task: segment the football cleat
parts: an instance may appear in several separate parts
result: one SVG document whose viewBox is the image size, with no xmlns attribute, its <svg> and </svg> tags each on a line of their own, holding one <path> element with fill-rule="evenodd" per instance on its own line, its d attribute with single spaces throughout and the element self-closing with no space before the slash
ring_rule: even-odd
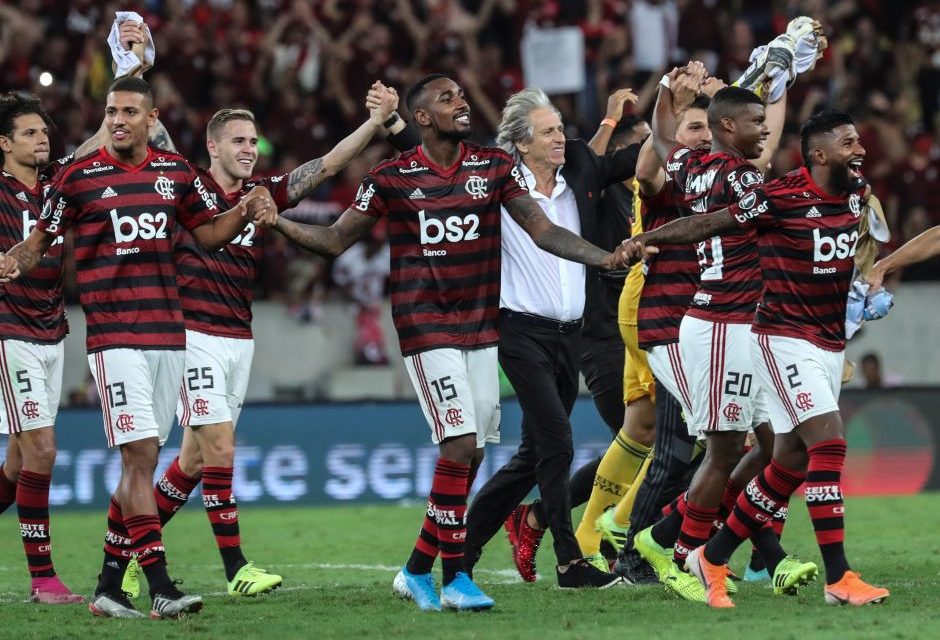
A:
<svg viewBox="0 0 940 640">
<path fill-rule="evenodd" d="M 623 583 L 623 578 L 619 575 L 608 572 L 606 568 L 602 570 L 585 559 L 580 559 L 566 566 L 564 572 L 559 568 L 555 569 L 559 588 L 566 589 L 594 588 L 605 589 Z"/>
<path fill-rule="evenodd" d="M 544 530 L 537 530 L 528 525 L 527 519 L 533 505 L 518 505 L 507 518 L 504 524 L 512 550 L 513 561 L 522 579 L 527 582 L 534 582 L 537 576 L 536 565 L 536 554 L 544 534 Z"/>
<path fill-rule="evenodd" d="M 393 584 L 393 590 L 400 598 L 413 600 L 422 611 L 440 611 L 442 607 L 432 573 L 422 574 L 410 574 L 404 566 L 395 577 Z"/>
<path fill-rule="evenodd" d="M 142 571 L 136 557 L 132 557 L 125 571 L 122 581 L 121 589 L 125 593 L 132 599 L 137 599 L 140 595 L 140 579 Z"/>
<path fill-rule="evenodd" d="M 101 617 L 122 618 L 143 618 L 147 616 L 135 609 L 125 593 L 115 593 L 101 592 L 95 595 L 91 603 L 89 603 L 89 610 L 93 615 Z"/>
<path fill-rule="evenodd" d="M 601 553 L 597 553 L 585 557 L 586 561 L 598 569 L 605 572 L 609 572 L 610 566 L 606 558 Z"/>
<path fill-rule="evenodd" d="M 716 565 L 709 562 L 704 556 L 704 546 L 691 551 L 686 561 L 686 567 L 692 575 L 696 577 L 705 588 L 705 601 L 708 606 L 715 608 L 733 608 L 735 605 L 728 595 L 726 589 L 728 569 L 726 565 Z"/>
<path fill-rule="evenodd" d="M 57 605 L 76 604 L 85 602 L 85 597 L 79 594 L 75 594 L 65 585 L 61 581 L 58 576 L 53 576 L 49 577 L 41 577 L 32 579 L 29 601 L 35 603 Z"/>
<path fill-rule="evenodd" d="M 203 606 L 203 599 L 199 596 L 184 594 L 172 585 L 163 592 L 153 595 L 150 615 L 151 619 L 180 619 L 186 614 L 199 612 Z"/>
<path fill-rule="evenodd" d="M 887 599 L 890 594 L 888 590 L 870 585 L 861 580 L 861 575 L 852 571 L 847 571 L 838 582 L 825 586 L 825 603 L 830 604 L 836 604 L 858 606 L 881 603 Z"/>
<path fill-rule="evenodd" d="M 673 561 L 673 550 L 662 547 L 652 538 L 652 525 L 636 534 L 634 538 L 634 547 L 644 560 L 646 560 L 653 568 L 660 580 L 664 578 L 675 565 Z"/>
<path fill-rule="evenodd" d="M 621 553 L 615 562 L 611 572 L 621 577 L 628 584 L 642 586 L 659 584 L 659 580 L 655 572 L 649 563 L 641 559 L 636 566 L 631 566 Z"/>
<path fill-rule="evenodd" d="M 696 602 L 706 602 L 705 589 L 696 577 L 686 572 L 681 570 L 673 563 L 672 567 L 660 579 L 663 584 L 671 591 L 683 599 Z"/>
<path fill-rule="evenodd" d="M 282 580 L 281 576 L 269 573 L 262 569 L 255 567 L 252 562 L 247 562 L 236 574 L 227 586 L 229 596 L 254 596 L 272 591 L 281 586 Z"/>
<path fill-rule="evenodd" d="M 443 609 L 480 611 L 492 608 L 494 604 L 493 599 L 483 593 L 465 572 L 458 572 L 453 580 L 449 584 L 442 586 L 440 602 Z"/>
<path fill-rule="evenodd" d="M 627 534 L 629 527 L 620 527 L 616 522 L 614 518 L 614 507 L 606 510 L 599 516 L 595 522 L 595 528 L 601 535 L 602 539 L 609 543 L 615 550 L 618 554 L 623 548 L 627 539 Z"/>
<path fill-rule="evenodd" d="M 795 595 L 800 587 L 816 580 L 818 576 L 818 566 L 811 562 L 802 562 L 794 556 L 789 555 L 780 561 L 775 569 L 772 580 L 773 591 L 774 595 Z"/>
</svg>

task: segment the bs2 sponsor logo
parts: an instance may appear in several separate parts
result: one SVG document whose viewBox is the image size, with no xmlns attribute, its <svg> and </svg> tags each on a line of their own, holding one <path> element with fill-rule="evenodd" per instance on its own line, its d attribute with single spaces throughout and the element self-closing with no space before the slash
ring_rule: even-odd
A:
<svg viewBox="0 0 940 640">
<path fill-rule="evenodd" d="M 814 251 L 814 262 L 828 262 L 834 259 L 843 259 L 853 257 L 856 252 L 856 247 L 859 236 L 857 230 L 850 233 L 842 233 L 835 236 L 831 236 L 821 235 L 819 228 L 813 229 Z"/>
<path fill-rule="evenodd" d="M 420 226 L 420 240 L 423 245 L 440 243 L 445 241 L 456 242 L 467 240 L 475 240 L 480 237 L 478 230 L 480 220 L 476 214 L 469 214 L 465 216 L 452 215 L 441 220 L 428 216 L 425 210 L 420 210 L 418 214 Z"/>
</svg>

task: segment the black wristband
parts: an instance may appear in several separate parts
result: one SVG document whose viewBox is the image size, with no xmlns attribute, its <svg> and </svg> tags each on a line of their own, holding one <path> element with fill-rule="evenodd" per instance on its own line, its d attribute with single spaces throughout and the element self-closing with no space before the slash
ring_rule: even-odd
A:
<svg viewBox="0 0 940 640">
<path fill-rule="evenodd" d="M 391 127 L 400 120 L 400 116 L 397 112 L 393 112 L 387 120 L 382 123 L 382 126 L 387 129 Z"/>
</svg>

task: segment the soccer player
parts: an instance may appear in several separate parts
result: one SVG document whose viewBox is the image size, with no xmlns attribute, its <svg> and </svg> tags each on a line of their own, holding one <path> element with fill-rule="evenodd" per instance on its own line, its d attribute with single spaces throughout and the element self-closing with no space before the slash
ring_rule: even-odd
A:
<svg viewBox="0 0 940 640">
<path fill-rule="evenodd" d="M 181 228 L 176 245 L 177 277 L 186 332 L 185 378 L 180 389 L 177 416 L 184 429 L 182 449 L 153 488 L 162 526 L 184 505 L 198 482 L 203 481 L 203 500 L 223 562 L 229 596 L 252 596 L 272 590 L 282 584 L 281 576 L 270 574 L 247 561 L 241 549 L 237 507 L 232 488 L 235 440 L 234 432 L 247 388 L 254 347 L 251 328 L 252 294 L 266 231 L 250 221 L 243 231 L 220 250 L 211 252 L 202 247 L 191 232 Z M 315 158 L 283 175 L 260 179 L 251 177 L 258 157 L 258 134 L 253 113 L 242 109 L 221 109 L 208 122 L 206 142 L 211 161 L 208 171 L 196 171 L 215 202 L 228 209 L 258 185 L 268 188 L 279 211 L 294 207 L 327 179 L 339 173 L 366 146 L 397 106 L 398 98 L 394 91 L 378 86 L 384 98 L 366 122 L 323 157 Z M 124 592 L 139 592 L 136 563 L 131 563 L 125 576 Z"/>
<path fill-rule="evenodd" d="M 0 432 L 9 436 L 6 460 L 0 467 L 0 513 L 16 502 L 22 540 L 32 581 L 30 600 L 46 604 L 67 604 L 83 602 L 85 598 L 71 592 L 57 576 L 51 557 L 51 534 L 49 524 L 49 489 L 56 453 L 53 426 L 58 409 L 61 391 L 64 337 L 67 332 L 62 291 L 63 242 L 54 243 L 30 277 L 6 284 L 0 300 L 0 367 Z M 48 135 L 50 120 L 37 97 L 10 92 L 0 98 L 0 248 L 8 249 L 25 238 L 38 220 L 42 205 L 42 185 L 61 164 L 49 165 L 50 144 Z"/>
<path fill-rule="evenodd" d="M 772 462 L 740 494 L 724 527 L 709 542 L 688 554 L 687 567 L 704 585 L 709 606 L 734 607 L 725 588 L 728 560 L 740 543 L 763 528 L 797 488 L 805 482 L 806 501 L 826 570 L 825 601 L 830 604 L 862 605 L 883 602 L 889 595 L 888 590 L 867 584 L 850 568 L 844 549 L 842 478 L 846 452 L 845 429 L 838 406 L 844 355 L 847 295 L 852 282 L 859 221 L 868 192 L 859 169 L 866 154 L 850 116 L 831 110 L 814 115 L 801 129 L 801 145 L 805 166 L 743 196 L 738 202 L 715 213 L 681 219 L 629 242 L 636 248 L 661 242 L 694 242 L 740 229 L 756 229 L 764 288 L 751 331 L 750 347 L 759 381 L 767 387 L 772 426 L 776 435 Z M 775 558 L 764 555 L 769 570 L 785 558 L 778 544 Z"/>
<path fill-rule="evenodd" d="M 683 597 L 699 598 L 703 595 L 691 577 L 680 571 L 688 551 L 707 541 L 726 491 L 734 495 L 741 489 L 728 485 L 731 472 L 741 459 L 747 431 L 754 427 L 768 445 L 771 437 L 759 385 L 754 382 L 753 366 L 747 345 L 750 322 L 762 288 L 757 253 L 752 230 L 714 237 L 697 245 L 701 284 L 680 326 L 678 344 L 652 346 L 648 353 L 652 371 L 684 406 L 690 435 L 705 435 L 706 454 L 675 514 L 638 533 L 633 543 L 641 555 L 651 563 L 662 581 Z M 737 87 L 721 88 L 708 106 L 708 122 L 712 137 L 711 150 L 695 150 L 675 145 L 672 89 L 661 87 L 652 133 L 657 154 L 666 160 L 666 170 L 674 189 L 686 195 L 683 215 L 701 214 L 729 205 L 759 184 L 780 139 L 785 111 L 785 97 L 766 107 L 754 93 Z M 704 80 L 704 66 L 691 62 L 683 77 Z M 679 74 L 673 71 L 669 80 L 678 82 Z"/>
<path fill-rule="evenodd" d="M 500 203 L 542 249 L 568 259 L 598 267 L 614 268 L 622 264 L 621 256 L 603 251 L 562 227 L 553 224 L 527 191 L 525 180 L 506 152 L 465 142 L 471 131 L 470 109 L 459 86 L 446 75 L 432 74 L 418 81 L 409 91 L 405 102 L 413 120 L 420 130 L 421 144 L 396 159 L 379 163 L 364 179 L 355 202 L 331 227 L 304 226 L 279 217 L 276 228 L 297 244 L 322 255 L 337 256 L 368 231 L 382 216 L 390 219 L 392 311 L 406 365 L 440 453 L 423 524 L 411 557 L 394 580 L 394 590 L 402 597 L 413 599 L 422 610 L 452 609 L 485 609 L 493 606 L 493 600 L 481 592 L 463 569 L 466 499 L 475 471 L 482 460 L 484 443 L 498 441 L 499 409 L 496 348 L 501 254 Z M 443 587 L 439 598 L 431 570 L 439 552 L 442 560 Z"/>
<path fill-rule="evenodd" d="M 25 275 L 38 266 L 43 256 L 70 226 L 75 230 L 76 258 L 80 300 L 87 317 L 89 364 L 101 397 L 107 445 L 121 449 L 122 475 L 110 505 L 103 566 L 90 610 L 96 615 L 115 617 L 143 617 L 120 590 L 121 578 L 133 552 L 148 578 L 152 600 L 151 618 L 175 617 L 202 609 L 202 598 L 178 591 L 167 573 L 164 547 L 151 484 L 159 449 L 171 427 L 183 366 L 185 335 L 179 304 L 171 242 L 177 223 L 186 226 L 203 246 L 218 250 L 244 229 L 245 215 L 250 213 L 256 223 L 267 222 L 276 214 L 269 195 L 260 186 L 226 214 L 215 216 L 218 209 L 189 163 L 176 153 L 155 151 L 148 146 L 148 130 L 158 119 L 149 85 L 135 76 L 116 80 L 108 90 L 104 121 L 110 138 L 105 146 L 64 168 L 49 187 L 39 222 L 26 239 L 9 250 L 0 266 L 0 279 L 10 279 Z"/>
</svg>

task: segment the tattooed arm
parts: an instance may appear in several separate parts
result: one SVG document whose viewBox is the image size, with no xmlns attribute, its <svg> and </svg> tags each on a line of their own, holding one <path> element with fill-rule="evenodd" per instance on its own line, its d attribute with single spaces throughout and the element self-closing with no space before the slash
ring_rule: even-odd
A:
<svg viewBox="0 0 940 640">
<path fill-rule="evenodd" d="M 539 248 L 560 257 L 594 267 L 610 269 L 619 265 L 612 254 L 592 244 L 568 230 L 551 222 L 538 204 L 530 195 L 526 193 L 503 204 L 512 217 L 530 236 Z"/>
<path fill-rule="evenodd" d="M 170 152 L 176 152 L 177 150 L 173 142 L 169 133 L 159 118 L 150 130 L 149 143 L 151 147 Z"/>
<path fill-rule="evenodd" d="M 335 257 L 341 254 L 372 228 L 378 221 L 377 217 L 364 215 L 350 208 L 345 211 L 335 223 L 328 227 L 300 223 L 292 221 L 280 216 L 273 228 L 280 232 L 289 240 L 300 247 L 317 254 L 328 257 Z"/>
<path fill-rule="evenodd" d="M 713 213 L 694 215 L 677 219 L 649 232 L 643 233 L 636 237 L 634 241 L 644 246 L 648 245 L 669 244 L 684 244 L 698 242 L 717 235 L 722 235 L 738 229 L 738 225 L 727 208 Z"/>
<path fill-rule="evenodd" d="M 35 228 L 25 240 L 15 245 L 3 255 L 0 264 L 0 282 L 6 282 L 29 273 L 40 261 L 54 241 L 55 237 Z"/>
<path fill-rule="evenodd" d="M 361 125 L 351 134 L 338 143 L 332 150 L 322 157 L 311 160 L 290 172 L 288 179 L 288 200 L 292 207 L 312 193 L 323 181 L 339 173 L 356 157 L 361 153 L 376 133 L 384 131 L 383 124 L 395 110 L 398 104 L 397 92 L 390 91 L 379 82 L 373 85 L 377 97 L 368 120 Z"/>
</svg>

